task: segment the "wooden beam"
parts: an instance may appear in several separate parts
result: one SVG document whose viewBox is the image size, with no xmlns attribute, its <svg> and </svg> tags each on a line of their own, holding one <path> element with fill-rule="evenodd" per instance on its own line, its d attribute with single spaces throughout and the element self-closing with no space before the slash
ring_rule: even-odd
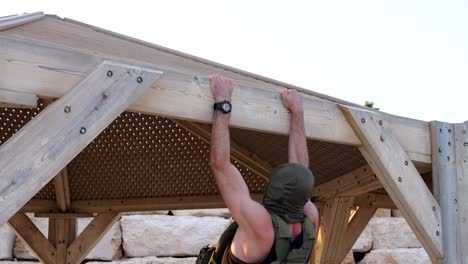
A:
<svg viewBox="0 0 468 264">
<path fill-rule="evenodd" d="M 90 213 L 38 213 L 34 215 L 37 218 L 49 218 L 49 220 L 54 219 L 68 219 L 85 218 L 89 218 L 94 217 L 94 214 Z"/>
<path fill-rule="evenodd" d="M 324 183 L 316 187 L 312 196 L 317 201 L 324 201 L 332 198 L 336 196 L 356 196 L 376 190 L 382 188 L 382 186 L 378 180 L 375 174 L 369 166 L 365 164 L 365 166 L 352 171 L 334 179 Z"/>
<path fill-rule="evenodd" d="M 337 258 L 336 256 L 337 263 L 342 263 L 339 261 L 344 259 L 367 225 L 369 221 L 373 216 L 376 212 L 377 208 L 373 206 L 360 206 L 356 213 L 346 227 L 346 230 L 342 238 L 337 251 L 336 250 Z"/>
<path fill-rule="evenodd" d="M 433 262 L 438 262 L 443 256 L 441 218 L 441 213 L 439 205 L 426 185 L 405 151 L 394 136 L 384 116 L 378 115 L 372 112 L 350 107 L 343 106 L 342 109 L 347 119 L 363 143 L 360 151 L 369 163 L 387 192 L 400 210 L 410 226 L 428 253 Z"/>
<path fill-rule="evenodd" d="M 67 210 L 70 206 L 70 194 L 68 178 L 68 174 L 67 167 L 64 167 L 54 179 L 54 183 L 55 191 L 56 195 L 57 205 L 61 212 L 66 212 Z"/>
<path fill-rule="evenodd" d="M 56 212 L 60 211 L 58 210 L 56 201 L 52 200 L 36 200 L 35 199 L 28 201 L 20 210 L 20 212 L 24 212 L 45 213 L 50 213 Z"/>
<path fill-rule="evenodd" d="M 432 173 L 434 190 L 435 196 L 438 200 L 441 208 L 443 239 L 444 263 L 462 263 L 462 252 L 460 252 L 460 244 L 461 240 L 458 222 L 459 212 L 459 207 L 457 202 L 457 185 L 455 149 L 454 126 L 453 124 L 432 121 L 431 124 L 432 149 L 433 153 Z"/>
<path fill-rule="evenodd" d="M 342 259 L 338 259 L 342 256 L 337 255 L 337 250 L 341 243 L 342 236 L 345 234 L 347 225 L 349 221 L 351 207 L 353 206 L 353 197 L 336 197 L 326 202 L 325 206 L 323 209 L 323 216 L 321 213 L 321 217 L 319 231 L 317 236 L 315 248 L 313 252 L 312 263 L 319 264 L 325 263 L 328 264 L 341 263 Z"/>
<path fill-rule="evenodd" d="M 387 195 L 385 194 L 369 193 L 359 196 L 355 197 L 355 201 L 354 204 L 355 206 L 364 207 L 372 207 L 390 209 L 398 209 L 397 207 L 391 198 Z"/>
<path fill-rule="evenodd" d="M 110 213 L 102 213 L 95 217 L 83 231 L 72 243 L 68 248 L 67 253 L 67 264 L 79 264 L 112 226 L 119 218 L 120 214 L 116 212 L 112 212 Z"/>
<path fill-rule="evenodd" d="M 231 139 L 231 152 L 232 158 L 236 160 L 241 164 L 245 166 L 250 170 L 256 173 L 266 180 L 268 180 L 270 174 L 273 168 L 270 164 L 262 160 L 257 156 L 253 153 L 249 151 L 240 144 Z M 202 140 L 207 143 L 211 143 L 211 132 L 210 128 L 206 125 L 199 125 L 192 122 L 181 120 L 173 120 L 178 124 L 185 129 L 191 133 L 197 136 Z"/>
<path fill-rule="evenodd" d="M 37 96 L 32 94 L 25 93 L 5 90 L 0 89 L 0 107 L 10 108 L 36 108 L 37 106 Z"/>
<path fill-rule="evenodd" d="M 457 184 L 457 201 L 451 201 L 458 204 L 458 218 L 457 225 L 459 228 L 459 236 L 458 236 L 460 248 L 460 256 L 462 264 L 468 264 L 468 120 L 467 122 L 454 125 L 455 141 L 455 157 Z"/>
<path fill-rule="evenodd" d="M 27 13 L 19 15 L 8 16 L 6 17 L 0 18 L 0 31 L 19 26 L 25 24 L 33 22 L 40 19 L 44 18 L 46 16 L 41 12 L 36 12 L 32 13 Z"/>
<path fill-rule="evenodd" d="M 221 197 L 217 195 L 213 195 L 211 196 L 198 196 L 176 197 L 149 198 L 143 199 L 126 199 L 104 200 L 88 200 L 72 201 L 71 207 L 71 211 L 78 213 L 92 213 L 115 212 L 138 212 L 149 211 L 170 210 L 193 209 L 224 208 L 227 208 Z M 252 194 L 251 198 L 259 202 L 262 202 L 262 194 Z"/>
<path fill-rule="evenodd" d="M 42 263 L 49 264 L 55 264 L 56 249 L 51 243 L 41 232 L 29 218 L 26 214 L 22 213 L 17 213 L 7 222 L 13 229 L 20 238 L 31 248 L 33 252 L 38 258 Z"/>
<path fill-rule="evenodd" d="M 141 96 L 128 110 L 206 123 L 212 122 L 212 104 L 213 100 L 210 89 L 210 81 L 206 78 L 210 73 L 215 72 L 234 78 L 236 85 L 232 99 L 234 109 L 230 123 L 234 127 L 273 133 L 289 134 L 290 114 L 283 106 L 279 94 L 279 86 L 273 85 L 227 71 L 201 64 L 188 60 L 139 45 L 113 38 L 110 43 L 114 48 L 106 46 L 105 50 L 101 50 L 102 43 L 96 47 L 86 46 L 70 48 L 56 43 L 47 44 L 31 40 L 31 35 L 37 33 L 34 29 L 27 32 L 29 40 L 17 39 L 4 35 L 0 37 L 0 57 L 5 59 L 0 61 L 2 86 L 11 90 L 26 92 L 48 97 L 61 97 L 72 86 L 78 82 L 103 60 L 110 59 L 131 62 L 136 61 L 165 70 L 164 76 Z M 334 142 L 349 145 L 360 145 L 361 143 L 334 102 L 328 101 L 303 93 L 306 134 L 309 139 Z M 427 123 L 395 116 L 385 115 L 396 136 L 412 160 L 430 164 L 430 135 Z M 98 39 L 106 36 L 93 31 L 86 34 L 86 40 L 95 34 Z M 17 72 L 24 72 L 28 74 L 28 79 L 20 77 Z M 51 37 L 50 42 L 61 41 L 56 37 Z M 35 23 L 52 22 L 47 18 Z M 166 56 L 172 57 L 165 60 L 160 59 Z M 9 35 L 19 31 L 11 30 Z M 69 39 L 75 38 L 75 35 L 69 35 Z M 112 53 L 118 49 L 120 54 Z M 52 31 L 58 34 L 57 28 Z M 67 31 L 74 31 L 70 27 Z"/>
<path fill-rule="evenodd" d="M 0 198 L 0 224 L 4 223 L 44 186 L 122 112 L 145 89 L 161 76 L 161 72 L 138 67 L 110 62 L 104 62 L 72 90 L 64 96 L 50 105 L 7 141 L 0 146 Z"/>
</svg>

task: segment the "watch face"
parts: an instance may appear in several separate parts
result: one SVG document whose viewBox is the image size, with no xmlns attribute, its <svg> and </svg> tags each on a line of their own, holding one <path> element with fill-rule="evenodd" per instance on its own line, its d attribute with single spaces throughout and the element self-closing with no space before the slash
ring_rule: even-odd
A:
<svg viewBox="0 0 468 264">
<path fill-rule="evenodd" d="M 228 112 L 231 110 L 231 105 L 228 103 L 223 103 L 222 105 L 223 111 Z"/>
</svg>

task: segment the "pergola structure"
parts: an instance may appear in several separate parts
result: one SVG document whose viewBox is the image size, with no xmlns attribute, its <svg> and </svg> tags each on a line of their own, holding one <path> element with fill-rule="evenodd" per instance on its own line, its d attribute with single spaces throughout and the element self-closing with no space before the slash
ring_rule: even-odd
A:
<svg viewBox="0 0 468 264">
<path fill-rule="evenodd" d="M 232 160 L 242 173 L 254 198 L 260 200 L 264 185 L 272 168 L 287 161 L 289 114 L 282 104 L 278 89 L 284 87 L 300 90 L 304 98 L 305 125 L 309 148 L 311 169 L 316 176 L 316 190 L 311 196 L 321 210 L 321 224 L 312 263 L 340 263 L 362 231 L 377 208 L 399 208 L 434 263 L 468 263 L 468 146 L 467 123 L 425 122 L 387 114 L 148 43 L 78 22 L 39 13 L 0 18 L 0 186 L 0 225 L 7 222 L 29 246 L 43 263 L 80 263 L 87 254 L 122 213 L 174 209 L 211 208 L 224 207 L 209 168 L 210 123 L 212 116 L 212 99 L 207 76 L 213 72 L 235 79 L 236 86 L 232 100 L 234 107 L 231 120 L 232 145 Z M 48 238 L 42 235 L 27 216 L 26 212 L 50 219 Z M 91 216 L 95 218 L 80 235 L 76 238 L 76 218 Z"/>
</svg>

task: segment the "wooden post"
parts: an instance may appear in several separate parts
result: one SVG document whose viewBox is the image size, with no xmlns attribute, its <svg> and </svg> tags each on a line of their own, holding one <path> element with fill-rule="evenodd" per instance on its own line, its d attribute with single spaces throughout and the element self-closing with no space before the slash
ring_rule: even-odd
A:
<svg viewBox="0 0 468 264">
<path fill-rule="evenodd" d="M 459 209 L 457 201 L 457 174 L 455 152 L 454 124 L 438 122 L 431 122 L 432 153 L 432 164 L 433 168 L 432 173 L 434 187 L 434 191 L 437 195 L 441 209 L 444 258 L 444 263 L 461 263 L 460 240 L 459 224 L 458 221 Z"/>
<path fill-rule="evenodd" d="M 63 168 L 122 112 L 129 106 L 131 102 L 156 80 L 163 73 L 144 68 L 110 62 L 104 62 L 67 94 L 47 107 L 17 133 L 0 147 L 0 207 L 0 225 L 4 223 L 11 217 Z"/>
<path fill-rule="evenodd" d="M 346 230 L 350 215 L 350 210 L 353 204 L 353 197 L 336 197 L 326 202 L 321 217 L 319 231 L 317 235 L 315 248 L 313 254 L 311 263 L 318 264 L 331 264 L 340 263 L 342 260 L 337 252 L 343 236 Z"/>
<path fill-rule="evenodd" d="M 455 161 L 457 172 L 457 200 L 455 201 L 458 205 L 459 212 L 457 222 L 458 222 L 459 232 L 458 236 L 460 249 L 459 254 L 460 261 L 457 263 L 468 264 L 468 122 L 466 122 L 454 125 L 455 143 Z"/>
<path fill-rule="evenodd" d="M 78 237 L 72 243 L 68 248 L 67 253 L 67 264 L 79 264 L 93 248 L 105 234 L 120 217 L 120 213 L 116 212 L 112 212 L 110 213 L 104 213 L 100 214 L 94 218 Z"/>
<path fill-rule="evenodd" d="M 433 263 L 439 263 L 443 256 L 441 218 L 441 212 L 440 207 L 413 164 L 407 154 L 393 134 L 386 121 L 379 115 L 373 112 L 344 106 L 341 106 L 342 111 L 363 144 L 359 149 L 368 162 L 390 196 L 400 210 L 415 234 L 428 253 Z"/>
</svg>

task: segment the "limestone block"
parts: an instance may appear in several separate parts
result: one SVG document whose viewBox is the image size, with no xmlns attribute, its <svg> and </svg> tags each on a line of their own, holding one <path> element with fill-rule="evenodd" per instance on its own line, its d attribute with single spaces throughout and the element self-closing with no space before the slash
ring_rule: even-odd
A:
<svg viewBox="0 0 468 264">
<path fill-rule="evenodd" d="M 421 248 L 422 246 L 412 231 L 404 218 L 384 217 L 379 217 L 371 219 L 369 224 L 371 228 L 373 237 L 373 244 L 372 249 L 381 249 L 404 248 Z"/>
<path fill-rule="evenodd" d="M 431 262 L 429 257 L 426 252 L 423 248 L 416 248 L 406 249 L 400 248 L 402 249 L 385 249 L 373 250 L 364 257 L 365 258 L 358 263 L 361 264 L 401 264 L 430 264 Z"/>
<path fill-rule="evenodd" d="M 16 236 L 14 231 L 7 225 L 9 224 L 5 224 L 1 226 L 0 227 L 0 260 L 9 260 L 13 259 L 13 250 Z"/>
<path fill-rule="evenodd" d="M 140 258 L 135 258 L 123 259 L 118 261 L 106 262 L 88 262 L 85 264 L 194 264 L 196 260 L 196 258 L 195 257 L 183 258 L 160 258 L 152 256 L 148 257 Z"/>
<path fill-rule="evenodd" d="M 102 260 L 113 260 L 120 259 L 122 255 L 122 251 L 121 247 L 122 241 L 122 235 L 119 221 L 118 223 L 117 221 L 107 232 L 96 245 L 93 249 L 87 256 L 85 259 Z M 79 218 L 77 225 L 77 233 L 80 234 L 86 227 L 90 223 L 93 218 Z"/>
<path fill-rule="evenodd" d="M 172 210 L 173 215 L 176 216 L 197 216 L 201 217 L 206 216 L 213 216 L 225 218 L 230 218 L 231 216 L 229 209 L 225 208 L 220 208 L 218 209 L 211 209 L 191 210 Z"/>
<path fill-rule="evenodd" d="M 15 258 L 29 260 L 37 260 L 36 256 L 35 256 L 26 244 L 18 237 L 17 236 L 15 243 L 14 254 Z M 48 219 L 46 218 L 33 218 L 29 216 L 35 224 L 36 226 L 41 232 L 45 237 L 48 237 Z"/>
<path fill-rule="evenodd" d="M 217 217 L 170 216 L 160 215 L 145 216 L 136 215 L 122 217 L 121 222 L 123 241 L 123 248 L 127 257 L 162 256 L 197 256 L 201 248 L 208 244 L 215 244 L 226 227 L 230 224 L 229 220 Z"/>
<path fill-rule="evenodd" d="M 354 255 L 353 257 L 353 252 L 354 251 L 350 250 L 345 258 L 342 262 L 341 264 L 355 264 Z"/>
<path fill-rule="evenodd" d="M 367 225 L 353 246 L 352 249 L 353 252 L 367 252 L 371 250 L 372 249 L 373 241 L 374 240 L 370 225 Z"/>
</svg>

